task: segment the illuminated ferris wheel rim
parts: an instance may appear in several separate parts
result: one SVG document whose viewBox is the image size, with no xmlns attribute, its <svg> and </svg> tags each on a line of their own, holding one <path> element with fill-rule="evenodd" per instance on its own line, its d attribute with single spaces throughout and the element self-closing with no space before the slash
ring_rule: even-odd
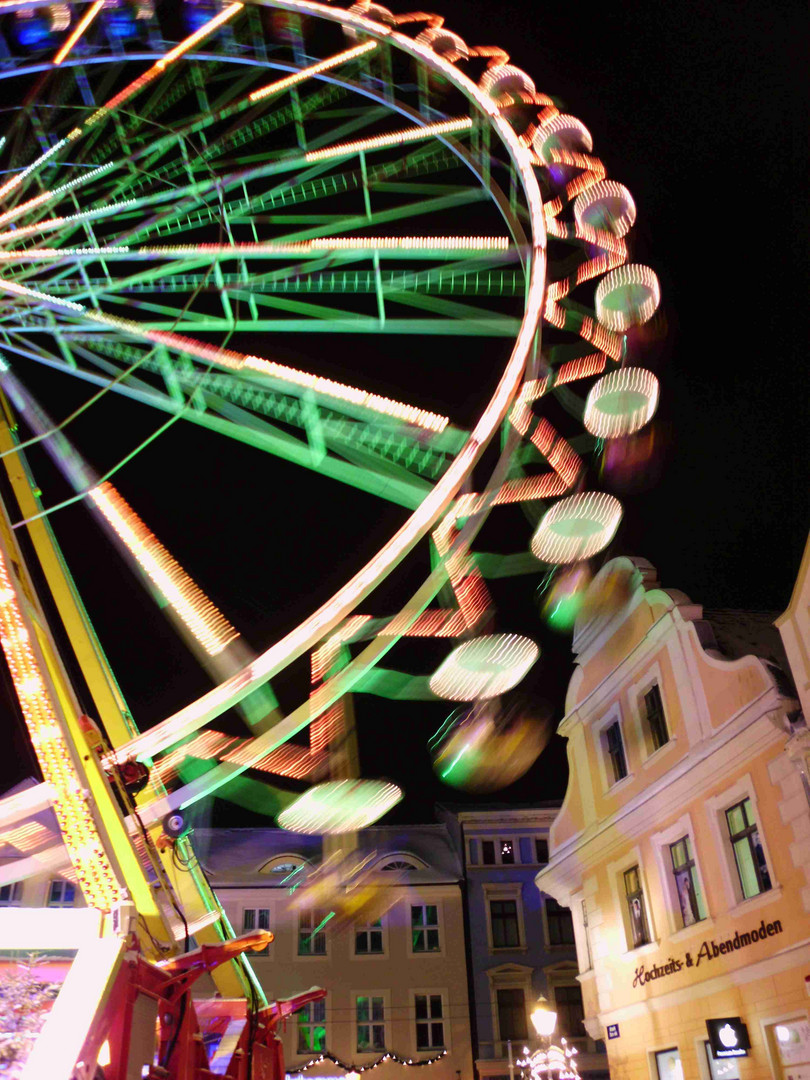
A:
<svg viewBox="0 0 810 1080">
<path fill-rule="evenodd" d="M 541 326 L 544 294 L 546 234 L 540 190 L 529 153 L 495 103 L 472 80 L 431 49 L 388 27 L 349 10 L 296 0 L 248 0 L 255 5 L 319 17 L 393 45 L 446 78 L 475 106 L 500 137 L 523 184 L 531 235 L 531 257 L 523 317 L 514 346 L 494 392 L 461 450 L 424 500 L 379 552 L 320 608 L 244 668 L 158 725 L 116 750 L 119 761 L 134 754 L 141 758 L 149 757 L 223 713 L 319 643 L 328 634 L 338 627 L 434 526 L 451 505 L 503 420 L 518 391 L 530 351 Z M 418 593 L 422 607 L 428 603 L 443 582 L 444 557 Z M 469 541 L 482 525 L 486 512 L 480 512 L 464 526 L 463 538 Z M 306 707 L 306 716 L 292 725 L 286 737 L 303 727 L 317 715 L 307 702 L 294 715 Z M 380 655 L 395 643 L 391 637 L 383 647 L 368 646 L 363 655 L 373 664 L 369 649 Z M 335 682 L 345 685 L 344 693 L 351 689 L 349 670 Z M 272 730 L 278 740 L 283 742 L 282 724 Z M 111 61 L 129 60 L 129 56 L 105 58 Z M 422 608 L 412 606 L 412 620 Z M 284 64 L 284 70 L 298 70 Z"/>
</svg>

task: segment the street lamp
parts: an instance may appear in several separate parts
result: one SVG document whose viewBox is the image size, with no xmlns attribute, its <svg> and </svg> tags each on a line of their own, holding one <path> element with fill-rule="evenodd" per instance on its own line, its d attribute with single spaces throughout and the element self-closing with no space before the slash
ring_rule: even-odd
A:
<svg viewBox="0 0 810 1080">
<path fill-rule="evenodd" d="M 540 1048 L 530 1054 L 528 1047 L 524 1047 L 524 1058 L 517 1061 L 517 1065 L 525 1070 L 523 1075 L 531 1080 L 580 1080 L 575 1060 L 576 1049 L 568 1045 L 563 1037 L 559 1046 L 550 1043 L 556 1025 L 557 1013 L 550 1007 L 545 997 L 540 996 L 531 1014 L 532 1023 L 542 1044 Z"/>
<path fill-rule="evenodd" d="M 550 1039 L 556 1025 L 557 1014 L 554 1010 L 550 1008 L 546 998 L 542 994 L 538 999 L 534 1009 L 531 1014 L 531 1020 L 538 1036 L 543 1039 Z"/>
</svg>

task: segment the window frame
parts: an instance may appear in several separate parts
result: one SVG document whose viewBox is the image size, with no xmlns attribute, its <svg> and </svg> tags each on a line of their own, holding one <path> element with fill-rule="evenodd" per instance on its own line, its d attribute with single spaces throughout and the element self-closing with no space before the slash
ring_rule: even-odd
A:
<svg viewBox="0 0 810 1080">
<path fill-rule="evenodd" d="M 683 706 L 678 695 L 677 685 L 664 679 L 660 662 L 657 660 L 646 669 L 642 676 L 627 689 L 627 698 L 629 710 L 636 736 L 635 743 L 639 748 L 642 770 L 676 746 L 678 738 L 674 724 L 669 721 L 673 710 L 665 703 L 663 688 L 667 684 L 667 697 L 672 705 L 672 698 L 676 699 L 682 715 Z M 658 747 L 654 745 L 647 718 L 645 703 L 645 695 L 657 685 L 661 699 L 663 716 L 668 739 Z M 672 666 L 674 661 L 668 648 L 665 654 Z"/>
<path fill-rule="evenodd" d="M 486 924 L 488 948 L 491 953 L 524 952 L 528 950 L 522 894 L 522 886 L 521 882 L 500 883 L 488 882 L 483 885 L 484 900 L 486 907 Z M 519 945 L 509 946 L 496 946 L 493 939 L 491 905 L 491 901 L 514 901 L 516 905 L 516 911 L 519 941 Z"/>
<path fill-rule="evenodd" d="M 408 957 L 421 957 L 440 956 L 444 954 L 444 925 L 441 901 L 419 900 L 415 902 L 409 898 L 408 903 L 409 922 L 408 927 Z M 438 949 L 414 949 L 414 930 L 422 930 L 425 934 L 425 939 L 427 943 L 427 930 L 435 929 L 438 934 Z M 436 924 L 424 922 L 421 926 L 413 924 L 413 910 L 416 906 L 426 909 L 433 906 L 436 910 Z M 425 919 L 427 919 L 427 911 L 425 910 Z"/>
<path fill-rule="evenodd" d="M 446 988 L 416 988 L 409 991 L 411 1023 L 410 1040 L 413 1054 L 434 1054 L 439 1050 L 451 1051 L 451 1036 L 450 1021 L 448 1009 L 448 992 Z M 427 997 L 429 1006 L 429 999 L 439 997 L 441 1005 L 441 1021 L 443 1029 L 443 1044 L 424 1048 L 418 1046 L 417 1023 L 426 1023 L 430 1025 L 433 1021 L 429 1016 L 426 1020 L 420 1020 L 417 1016 L 417 997 Z"/>
<path fill-rule="evenodd" d="M 555 1036 L 561 1036 L 571 1043 L 582 1040 L 588 1040 L 589 1036 L 584 1024 L 585 1014 L 584 1002 L 581 984 L 574 978 L 560 977 L 556 979 L 550 979 L 548 988 L 554 1008 L 557 1013 L 558 1025 L 555 1029 Z M 579 1033 L 573 1034 L 564 1032 L 559 1026 L 560 1011 L 556 992 L 561 989 L 575 989 L 579 992 L 580 1002 L 582 1006 L 582 1027 Z"/>
<path fill-rule="evenodd" d="M 751 775 L 745 774 L 729 787 L 707 799 L 705 803 L 711 832 L 718 852 L 723 855 L 720 859 L 721 877 L 728 902 L 729 914 L 744 906 L 748 910 L 775 900 L 782 894 L 769 848 L 766 834 L 761 827 L 762 816 L 759 809 L 757 794 Z M 748 898 L 743 895 L 738 875 L 735 856 L 731 844 L 725 816 L 725 811 L 741 801 L 746 797 L 750 798 L 754 817 L 760 830 L 760 840 L 771 882 L 771 889 Z"/>
<path fill-rule="evenodd" d="M 366 1057 L 378 1058 L 381 1053 L 388 1053 L 388 1028 L 390 1021 L 390 994 L 388 990 L 375 989 L 354 991 L 351 996 L 352 1006 L 352 1023 L 354 1030 L 352 1038 L 352 1045 L 356 1054 Z M 359 1049 L 358 1029 L 361 1025 L 358 1016 L 358 1004 L 359 1000 L 368 998 L 371 1003 L 375 999 L 383 1000 L 383 1019 L 381 1023 L 383 1030 L 383 1046 L 382 1050 L 373 1047 L 373 1033 L 370 1029 L 370 1048 L 366 1050 Z M 370 1004 L 369 1017 L 366 1027 L 372 1028 L 377 1025 L 373 1019 L 373 1004 Z"/>
<path fill-rule="evenodd" d="M 649 688 L 641 692 L 640 699 L 643 703 L 644 713 L 643 719 L 646 726 L 652 749 L 648 755 L 649 756 L 664 748 L 670 740 L 671 737 L 659 681 L 655 681 L 650 684 Z M 648 698 L 654 694 L 657 698 L 657 709 L 651 713 Z M 661 732 L 664 737 L 658 742 Z M 652 723 L 655 718 L 656 723 Z"/>
<path fill-rule="evenodd" d="M 0 890 L 5 889 L 9 889 L 9 900 L 0 899 L 0 908 L 17 907 L 22 906 L 23 891 L 24 881 L 14 881 L 12 882 L 7 882 L 0 886 Z"/>
<path fill-rule="evenodd" d="M 293 1014 L 296 1018 L 307 1008 L 310 1019 L 303 1023 L 297 1019 L 295 1041 L 296 1049 L 293 1056 L 303 1055 L 308 1056 L 320 1054 L 328 1048 L 329 1042 L 327 997 L 317 1001 L 311 1002 Z M 323 1026 L 324 1032 L 324 1043 L 323 1050 L 306 1048 L 301 1050 L 301 1030 L 306 1029 L 312 1029 L 317 1026 Z M 312 1011 L 319 1006 L 323 1006 L 324 1020 L 320 1021 L 312 1016 Z"/>
<path fill-rule="evenodd" d="M 379 926 L 374 923 L 353 924 L 353 943 L 351 949 L 351 958 L 358 960 L 364 960 L 386 959 L 388 955 L 388 943 L 387 922 L 383 915 L 377 921 Z M 381 950 L 362 952 L 357 950 L 357 935 L 363 933 L 368 936 L 375 932 L 379 932 L 381 936 Z"/>
<path fill-rule="evenodd" d="M 568 907 L 562 904 L 549 894 L 542 894 L 542 909 L 544 936 L 546 945 L 549 950 L 570 950 L 576 947 L 576 933 L 574 922 L 573 911 Z M 563 941 L 557 942 L 552 942 L 551 928 L 552 922 L 557 923 L 561 921 L 555 911 L 553 920 L 549 920 L 548 901 L 554 902 L 560 910 L 567 912 L 570 919 L 572 940 L 568 942 Z"/>
<path fill-rule="evenodd" d="M 728 816 L 735 810 L 740 808 L 744 819 L 747 822 L 752 804 L 750 797 L 746 796 L 726 809 L 725 816 L 731 846 L 734 857 L 734 862 L 742 895 L 747 901 L 772 890 L 772 884 L 766 860 L 764 870 L 767 880 L 763 880 L 763 873 L 752 837 L 756 836 L 762 850 L 763 861 L 764 855 L 760 835 L 760 828 L 756 815 L 751 815 L 754 819 L 752 823 L 746 823 L 742 829 L 732 833 L 732 824 Z M 746 887 L 738 853 L 739 844 L 745 844 L 757 884 L 757 891 L 749 895 L 744 894 Z"/>
<path fill-rule="evenodd" d="M 256 929 L 271 929 L 272 919 L 272 906 L 262 903 L 261 905 L 243 904 L 241 907 L 241 922 L 242 932 L 246 933 Z M 272 943 L 269 943 L 264 949 L 250 953 L 251 958 L 264 958 L 269 956 Z M 256 925 L 252 927 L 246 927 L 247 915 L 248 912 L 253 912 Z M 260 925 L 261 920 L 260 915 L 261 912 L 267 912 L 267 928 Z"/>
<path fill-rule="evenodd" d="M 524 994 L 524 1004 L 534 1000 L 534 994 L 532 986 L 532 980 L 534 973 L 534 968 L 526 965 L 508 962 L 497 967 L 486 971 L 489 986 L 493 1042 L 497 1048 L 498 1044 L 503 1043 L 503 1055 L 495 1056 L 505 1056 L 505 1046 L 506 1040 L 501 1037 L 497 994 L 500 989 L 521 989 Z M 527 1006 L 526 1013 L 527 1031 L 531 1031 Z"/>
<path fill-rule="evenodd" d="M 49 880 L 47 894 L 46 907 L 51 908 L 74 908 L 79 894 L 79 890 L 78 886 L 64 878 L 57 877 Z M 53 900 L 52 896 L 55 886 L 59 886 L 61 894 L 59 900 Z M 65 901 L 64 896 L 67 889 L 72 889 L 73 893 L 69 902 Z"/>
<path fill-rule="evenodd" d="M 514 985 L 496 985 L 493 992 L 494 996 L 496 1029 L 498 1036 L 497 1042 L 503 1043 L 508 1042 L 510 1037 L 503 1034 L 501 1028 L 500 1008 L 498 999 L 498 995 L 502 992 L 518 991 L 522 992 L 524 1009 L 526 1036 L 514 1035 L 510 1036 L 512 1043 L 529 1040 L 531 1029 L 529 1013 L 528 1009 L 530 1001 L 525 985 L 521 984 Z"/>
<path fill-rule="evenodd" d="M 627 721 L 623 715 L 620 703 L 616 701 L 610 706 L 598 720 L 593 723 L 591 729 L 594 742 L 594 748 L 601 780 L 603 794 L 612 794 L 623 785 L 629 784 L 635 775 L 631 767 L 631 761 L 627 751 L 628 741 L 626 737 Z M 624 777 L 618 780 L 614 779 L 607 749 L 607 737 L 606 732 L 614 723 L 618 723 L 621 736 L 627 773 Z"/>
<path fill-rule="evenodd" d="M 640 863 L 629 865 L 622 873 L 623 892 L 628 925 L 630 930 L 629 940 L 632 940 L 631 951 L 641 948 L 652 943 L 652 939 L 647 912 L 647 906 L 645 884 L 642 878 Z M 645 940 L 637 942 L 634 928 L 633 903 L 637 903 L 641 918 L 641 925 Z M 630 891 L 631 881 L 628 877 L 634 873 L 638 884 L 637 889 Z"/>
<path fill-rule="evenodd" d="M 626 852 L 622 858 L 610 863 L 606 866 L 613 907 L 613 912 L 617 914 L 624 933 L 627 946 L 627 954 L 645 955 L 645 951 L 650 953 L 659 947 L 656 913 L 649 902 L 651 894 L 648 880 L 649 859 L 645 860 L 639 847 L 636 846 Z M 629 909 L 624 888 L 624 872 L 634 866 L 638 866 L 645 900 L 645 912 L 650 941 L 648 945 L 634 946 L 629 915 Z"/>
<path fill-rule="evenodd" d="M 316 936 L 322 935 L 324 940 L 324 951 L 301 952 L 302 933 L 308 929 L 310 938 L 314 933 L 315 927 L 319 925 L 326 913 L 324 909 L 308 908 L 297 912 L 296 927 L 295 956 L 296 960 L 321 960 L 329 956 L 330 950 L 330 936 L 326 929 L 320 930 Z M 311 925 L 303 928 L 301 924 L 303 918 L 311 918 Z M 316 920 L 315 915 L 321 916 Z"/>
<path fill-rule="evenodd" d="M 654 850 L 667 913 L 667 921 L 670 935 L 676 940 L 700 929 L 705 931 L 713 924 L 712 909 L 706 890 L 701 865 L 701 855 L 696 840 L 696 831 L 690 814 L 686 813 L 665 829 L 651 835 L 650 840 Z M 679 897 L 677 891 L 671 857 L 671 846 L 685 837 L 689 839 L 692 851 L 693 867 L 705 908 L 705 916 L 701 919 L 686 926 L 683 922 Z"/>
<path fill-rule="evenodd" d="M 468 854 L 475 850 L 477 855 L 477 861 L 468 860 L 469 866 L 481 869 L 504 866 L 538 865 L 534 863 L 528 864 L 523 862 L 520 856 L 520 835 L 526 834 L 505 834 L 499 833 L 486 835 L 478 834 L 473 834 L 467 837 L 467 848 Z M 494 862 L 489 863 L 484 862 L 483 843 L 493 843 Z M 512 844 L 513 862 L 502 862 L 502 848 L 503 844 Z M 476 845 L 475 849 L 471 847 L 472 843 Z"/>
</svg>

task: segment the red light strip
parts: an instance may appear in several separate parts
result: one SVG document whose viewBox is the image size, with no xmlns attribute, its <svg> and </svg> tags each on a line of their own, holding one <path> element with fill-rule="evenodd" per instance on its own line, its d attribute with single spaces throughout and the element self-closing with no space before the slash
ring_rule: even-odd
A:
<svg viewBox="0 0 810 1080">
<path fill-rule="evenodd" d="M 104 6 L 104 0 L 95 0 L 87 10 L 55 56 L 53 62 L 54 66 L 60 65 L 70 52 L 73 47 L 84 33 Z"/>
</svg>

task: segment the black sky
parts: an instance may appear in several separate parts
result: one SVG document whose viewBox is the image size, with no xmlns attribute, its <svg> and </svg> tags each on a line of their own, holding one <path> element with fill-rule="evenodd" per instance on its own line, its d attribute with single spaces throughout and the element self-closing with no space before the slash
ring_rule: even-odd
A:
<svg viewBox="0 0 810 1080">
<path fill-rule="evenodd" d="M 698 3 L 547 4 L 445 0 L 446 24 L 472 44 L 501 44 L 538 85 L 587 125 L 611 176 L 628 186 L 638 206 L 633 258 L 653 266 L 662 281 L 665 340 L 653 357 L 663 387 L 659 423 L 668 445 L 656 486 L 628 496 L 626 518 L 610 552 L 643 555 L 657 566 L 662 584 L 683 590 L 708 608 L 785 609 L 807 534 L 806 135 L 807 18 L 804 4 Z M 261 457 L 248 469 L 208 438 L 190 438 L 178 426 L 118 478 L 124 494 L 257 648 L 264 648 L 346 578 L 363 552 L 379 547 L 390 520 L 369 501 Z M 53 522 L 139 726 L 148 727 L 210 685 L 112 550 L 90 539 L 83 510 L 71 509 Z M 445 712 L 415 703 L 394 706 L 374 699 L 358 707 L 364 773 L 392 776 L 410 793 L 399 820 L 425 817 L 436 797 L 458 801 L 458 794 L 433 783 L 424 743 Z M 562 696 L 570 668 L 567 641 L 543 635 L 544 655 L 528 686 L 562 714 Z M 523 801 L 562 796 L 565 783 L 564 748 L 557 739 L 526 780 L 498 797 Z M 124 404 L 112 419 L 98 423 L 108 461 L 157 424 L 155 418 Z M 498 629 L 540 633 L 531 596 L 537 583 L 519 579 L 503 592 Z M 10 782 L 32 770 L 23 758 L 9 769 Z"/>
</svg>

